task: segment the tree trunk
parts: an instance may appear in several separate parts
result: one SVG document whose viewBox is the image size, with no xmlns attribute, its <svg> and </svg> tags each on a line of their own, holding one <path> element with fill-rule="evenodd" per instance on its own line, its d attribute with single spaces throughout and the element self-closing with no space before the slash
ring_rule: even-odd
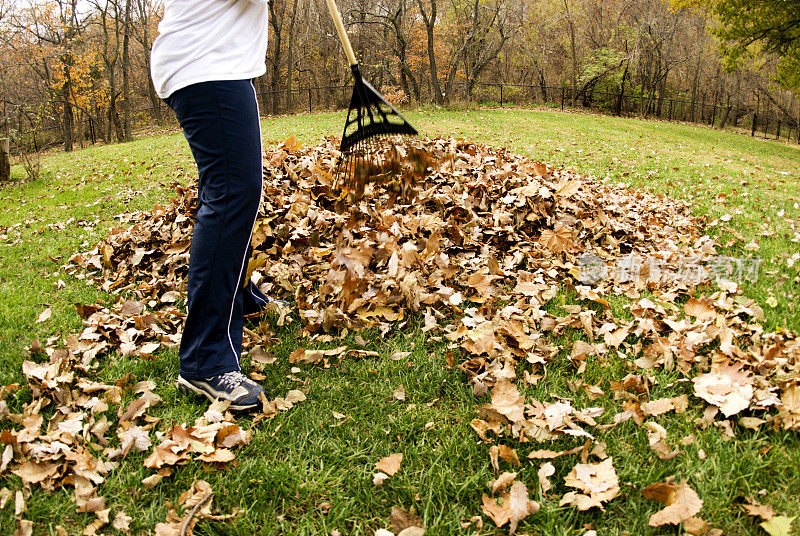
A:
<svg viewBox="0 0 800 536">
<path fill-rule="evenodd" d="M 71 78 L 69 69 L 66 63 L 68 59 L 64 58 L 64 71 L 65 81 L 60 96 L 62 101 L 63 111 L 63 124 L 64 152 L 71 152 L 73 149 L 73 133 L 74 119 L 73 112 L 70 100 L 71 88 Z"/>
<path fill-rule="evenodd" d="M 281 52 L 282 38 L 282 22 L 285 11 L 285 4 L 284 10 L 279 16 L 275 9 L 275 1 L 268 2 L 269 10 L 269 22 L 273 30 L 273 46 L 274 54 L 271 60 L 271 72 L 270 81 L 271 101 L 272 115 L 278 115 L 280 106 L 279 94 L 280 88 Z"/>
<path fill-rule="evenodd" d="M 619 95 L 617 99 L 615 116 L 621 116 L 623 100 L 624 99 L 625 83 L 628 73 L 629 64 L 630 63 L 626 62 L 624 71 L 621 80 L 620 91 Z"/>
<path fill-rule="evenodd" d="M 572 68 L 572 92 L 571 105 L 575 107 L 575 100 L 577 85 L 577 56 L 575 34 L 575 26 L 570 13 L 568 1 L 564 0 L 564 4 L 569 25 L 571 46 Z"/>
<path fill-rule="evenodd" d="M 131 121 L 131 106 L 130 83 L 129 79 L 130 63 L 129 43 L 130 39 L 130 22 L 131 0 L 125 0 L 125 8 L 123 26 L 124 24 L 123 35 L 123 62 L 122 66 L 123 70 L 123 113 L 124 123 L 123 134 L 125 142 L 132 140 Z"/>
<path fill-rule="evenodd" d="M 10 138 L 0 138 L 0 183 L 6 182 L 10 180 Z"/>
<path fill-rule="evenodd" d="M 431 82 L 434 100 L 437 104 L 441 105 L 445 103 L 445 96 L 442 92 L 438 77 L 434 38 L 434 32 L 436 24 L 437 12 L 437 0 L 430 0 L 431 6 L 430 15 L 425 11 L 422 0 L 417 0 L 420 12 L 422 16 L 427 36 L 427 49 L 429 64 Z"/>
</svg>

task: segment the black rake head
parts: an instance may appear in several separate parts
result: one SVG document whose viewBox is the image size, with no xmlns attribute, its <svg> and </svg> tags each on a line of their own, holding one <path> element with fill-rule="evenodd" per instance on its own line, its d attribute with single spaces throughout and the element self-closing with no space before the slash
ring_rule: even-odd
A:
<svg viewBox="0 0 800 536">
<path fill-rule="evenodd" d="M 361 77 L 358 64 L 351 66 L 354 78 L 354 89 L 342 138 L 340 150 L 344 153 L 371 138 L 390 135 L 418 135 L 417 129 L 409 123 L 401 113 Z"/>
<path fill-rule="evenodd" d="M 354 88 L 340 147 L 342 155 L 335 174 L 335 181 L 338 186 L 360 197 L 363 193 L 365 184 L 386 175 L 389 170 L 374 159 L 385 147 L 381 142 L 383 138 L 399 135 L 418 135 L 418 130 L 406 120 L 403 115 L 367 82 L 362 79 L 358 65 L 351 66 L 354 78 Z"/>
</svg>

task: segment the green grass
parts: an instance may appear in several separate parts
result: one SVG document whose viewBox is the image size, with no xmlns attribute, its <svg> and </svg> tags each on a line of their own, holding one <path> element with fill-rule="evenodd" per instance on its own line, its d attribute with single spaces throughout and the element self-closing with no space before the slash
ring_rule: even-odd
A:
<svg viewBox="0 0 800 536">
<path fill-rule="evenodd" d="M 195 479 L 206 479 L 216 492 L 215 505 L 224 513 L 240 510 L 233 522 L 200 522 L 195 534 L 317 534 L 370 535 L 387 524 L 391 506 L 412 507 L 425 519 L 428 534 L 504 534 L 485 517 L 483 530 L 459 525 L 480 513 L 481 498 L 493 476 L 486 446 L 468 426 L 478 404 L 460 371 L 444 367 L 445 348 L 412 327 L 383 340 L 376 334 L 366 338 L 380 358 L 345 361 L 328 369 L 301 365 L 301 373 L 291 373 L 287 357 L 296 347 L 316 346 L 291 327 L 276 329 L 280 342 L 271 349 L 280 359 L 266 370 L 265 388 L 275 396 L 300 387 L 309 399 L 288 412 L 253 426 L 253 440 L 225 470 L 209 469 L 196 462 L 181 467 L 151 491 L 138 482 L 152 472 L 142 467 L 146 454 L 131 454 L 99 489 L 111 508 L 130 514 L 133 534 L 149 533 Z M 759 281 L 743 288 L 765 308 L 767 329 L 800 326 L 798 264 L 789 269 L 785 259 L 799 249 L 800 149 L 695 126 L 555 112 L 502 109 L 458 110 L 425 109 L 408 114 L 425 135 L 451 135 L 503 146 L 556 166 L 573 166 L 581 173 L 690 201 L 696 213 L 708 217 L 708 231 L 725 245 L 721 253 L 737 256 L 752 254 L 743 247 L 754 239 L 765 262 Z M 0 246 L 0 384 L 25 383 L 19 367 L 33 338 L 63 337 L 82 328 L 74 303 L 113 303 L 114 297 L 58 270 L 72 254 L 89 247 L 117 224 L 113 216 L 123 211 L 147 209 L 171 196 L 174 183 L 189 184 L 195 179 L 194 166 L 182 135 L 174 132 L 124 144 L 44 157 L 42 179 L 0 188 L 0 228 L 9 236 Z M 738 505 L 745 496 L 756 496 L 786 516 L 798 515 L 800 439 L 796 433 L 736 429 L 737 440 L 726 440 L 719 429 L 695 427 L 703 407 L 695 402 L 686 414 L 661 416 L 656 420 L 668 430 L 670 445 L 692 434 L 697 439 L 672 461 L 659 461 L 647 446 L 646 430 L 629 421 L 599 436 L 614 460 L 623 492 L 602 511 L 582 512 L 558 505 L 564 477 L 576 462 L 576 456 L 556 460 L 555 489 L 538 513 L 524 520 L 518 532 L 539 535 L 582 535 L 588 523 L 602 535 L 677 534 L 675 529 L 651 529 L 646 521 L 661 506 L 642 497 L 641 488 L 670 476 L 685 477 L 705 501 L 701 516 L 727 535 L 765 534 Z M 174 389 L 178 355 L 172 350 L 159 353 L 154 361 L 108 357 L 97 379 L 111 383 L 130 373 L 135 380 L 153 379 L 164 402 L 147 412 L 166 422 L 192 422 L 202 411 Z M 76 513 L 69 488 L 46 492 L 35 488 L 23 517 L 36 522 L 35 534 L 53 534 L 57 523 L 77 534 L 95 517 Z M 326 113 L 264 119 L 262 136 L 269 145 L 293 135 L 307 145 L 341 131 L 342 113 Z M 622 405 L 608 394 L 591 402 L 583 392 L 573 392 L 567 383 L 577 377 L 567 358 L 549 364 L 547 380 L 524 389 L 527 397 L 550 402 L 552 394 L 571 398 L 575 407 L 604 406 L 607 412 L 598 420 L 606 424 Z M 622 359 L 612 358 L 604 365 L 591 361 L 582 379 L 610 391 L 608 382 L 633 372 Z M 373 463 L 393 452 L 404 452 L 403 468 L 379 489 L 372 485 Z M 524 460 L 521 468 L 513 468 L 536 496 L 538 466 L 523 457 L 543 445 L 508 442 Z M 658 369 L 652 398 L 690 393 L 690 384 L 665 387 L 678 378 L 677 372 Z M 9 534 L 13 523 L 13 501 L 0 512 L 0 532 Z M 399 362 L 388 359 L 395 350 L 413 348 L 412 356 Z M 24 389 L 8 396 L 9 405 L 18 405 L 29 398 Z M 3 475 L 0 487 L 19 488 L 18 477 Z M 406 402 L 395 401 L 391 395 L 400 384 L 406 388 Z M 37 325 L 34 319 L 49 305 L 53 318 Z M 572 448 L 581 442 L 562 439 L 550 448 Z M 575 298 L 566 293 L 549 305 L 573 303 Z M 333 416 L 333 411 L 349 416 L 343 422 Z M 569 335 L 555 341 L 567 347 Z M 327 514 L 319 506 L 330 502 Z"/>
</svg>

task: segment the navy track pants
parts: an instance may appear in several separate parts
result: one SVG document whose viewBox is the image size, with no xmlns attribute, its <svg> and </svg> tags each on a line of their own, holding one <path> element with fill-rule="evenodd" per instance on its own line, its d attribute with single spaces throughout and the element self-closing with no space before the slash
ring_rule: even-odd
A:
<svg viewBox="0 0 800 536">
<path fill-rule="evenodd" d="M 197 83 L 176 91 L 165 100 L 175 112 L 198 167 L 198 209 L 191 243 L 188 280 L 187 315 L 180 345 L 180 375 L 187 379 L 199 379 L 239 370 L 243 329 L 243 315 L 246 309 L 251 313 L 266 304 L 266 299 L 254 285 L 244 281 L 250 252 L 250 241 L 261 198 L 262 186 L 262 149 L 258 107 L 254 87 L 248 79 Z"/>
</svg>

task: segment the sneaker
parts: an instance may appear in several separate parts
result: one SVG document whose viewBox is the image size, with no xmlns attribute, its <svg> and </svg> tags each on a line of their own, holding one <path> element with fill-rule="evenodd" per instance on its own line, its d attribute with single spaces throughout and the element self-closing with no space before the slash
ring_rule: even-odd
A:
<svg viewBox="0 0 800 536">
<path fill-rule="evenodd" d="M 177 386 L 182 391 L 204 397 L 211 401 L 220 400 L 230 401 L 229 409 L 234 412 L 246 412 L 254 410 L 260 406 L 259 394 L 265 392 L 263 388 L 240 372 L 232 371 L 220 375 L 198 380 L 186 379 L 178 375 Z"/>
</svg>

